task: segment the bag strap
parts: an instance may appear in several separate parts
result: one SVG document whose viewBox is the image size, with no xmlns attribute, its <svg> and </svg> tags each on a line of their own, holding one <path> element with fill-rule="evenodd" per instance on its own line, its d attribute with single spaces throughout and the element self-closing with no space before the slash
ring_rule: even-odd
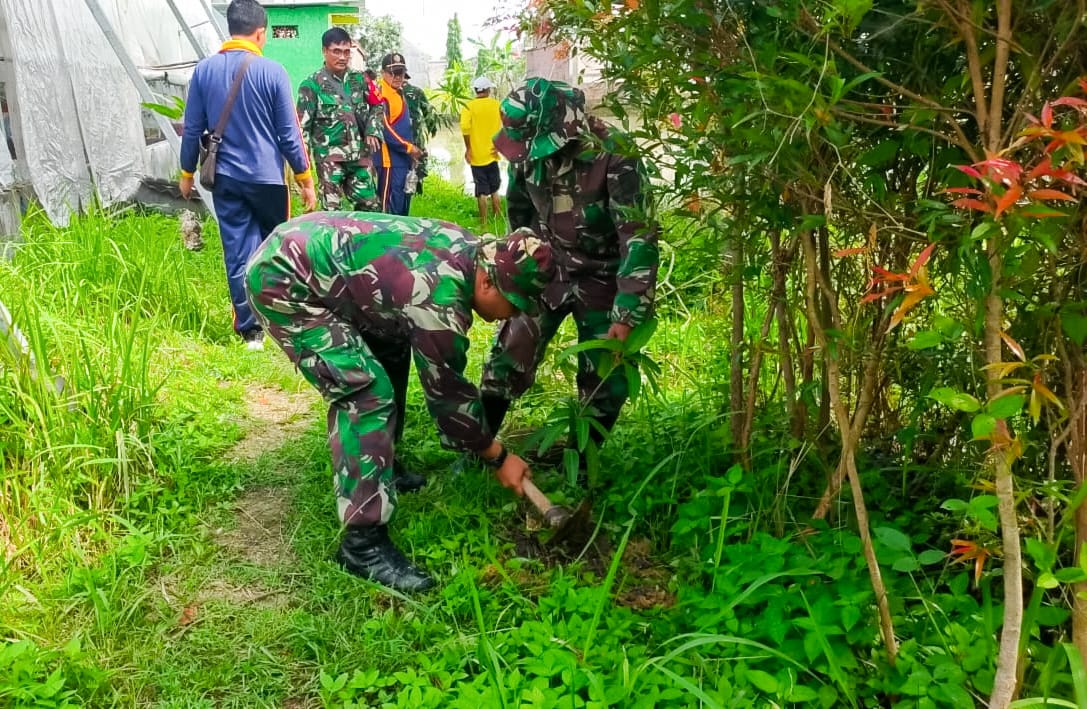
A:
<svg viewBox="0 0 1087 709">
<path fill-rule="evenodd" d="M 243 61 L 234 79 L 229 93 L 225 102 L 217 124 L 212 136 L 215 142 L 221 142 L 224 131 L 242 82 L 249 66 L 256 56 L 252 54 L 249 54 Z"/>
</svg>

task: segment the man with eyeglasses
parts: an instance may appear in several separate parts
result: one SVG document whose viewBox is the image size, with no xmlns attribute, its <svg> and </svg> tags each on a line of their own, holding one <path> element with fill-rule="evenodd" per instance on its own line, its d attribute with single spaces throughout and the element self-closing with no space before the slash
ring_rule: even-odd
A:
<svg viewBox="0 0 1087 709">
<path fill-rule="evenodd" d="M 423 153 L 416 143 L 409 107 L 403 91 L 407 70 L 403 54 L 392 53 L 384 56 L 381 63 L 382 76 L 379 84 L 381 96 L 384 104 L 383 135 L 384 141 L 381 148 L 381 159 L 377 165 L 378 179 L 378 190 L 382 211 L 392 214 L 407 215 L 410 208 L 411 195 L 407 191 L 407 178 L 414 170 Z"/>
<path fill-rule="evenodd" d="M 300 84 L 297 103 L 297 113 L 307 147 L 315 164 L 323 210 L 381 211 L 372 172 L 372 155 L 381 149 L 383 105 L 372 106 L 367 102 L 368 84 L 364 74 L 350 69 L 349 64 L 353 46 L 350 36 L 341 28 L 335 27 L 325 32 L 322 38 L 324 65 Z"/>
</svg>

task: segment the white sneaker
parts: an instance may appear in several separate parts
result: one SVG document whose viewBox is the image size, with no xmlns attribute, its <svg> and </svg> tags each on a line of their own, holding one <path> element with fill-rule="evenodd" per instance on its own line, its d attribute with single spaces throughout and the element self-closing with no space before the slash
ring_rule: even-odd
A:
<svg viewBox="0 0 1087 709">
<path fill-rule="evenodd" d="M 247 333 L 243 337 L 248 351 L 264 351 L 264 333 L 260 330 L 255 330 Z"/>
</svg>

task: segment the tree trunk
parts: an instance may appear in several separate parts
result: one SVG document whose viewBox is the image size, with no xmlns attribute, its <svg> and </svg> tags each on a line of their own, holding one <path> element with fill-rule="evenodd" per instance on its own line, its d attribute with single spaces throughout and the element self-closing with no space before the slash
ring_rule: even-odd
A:
<svg viewBox="0 0 1087 709">
<path fill-rule="evenodd" d="M 1004 709 L 1010 705 L 1017 691 L 1019 649 L 1023 616 L 1022 558 L 1011 459 L 1003 450 L 992 450 L 991 457 L 994 474 L 1003 549 L 1004 614 L 994 686 L 989 705 L 990 709 Z M 977 87 L 977 68 L 972 66 L 970 72 L 979 109 L 979 125 L 982 129 L 987 154 L 997 155 L 1004 141 L 1002 137 L 1005 87 L 1012 40 L 1012 0 L 1001 0 L 996 4 L 997 30 L 986 116 L 982 114 L 984 87 Z M 986 365 L 1002 361 L 1003 303 L 999 294 L 1002 283 L 1001 234 L 997 234 L 988 242 L 988 255 L 991 271 L 990 290 L 985 303 L 985 351 Z M 994 367 L 986 370 L 987 392 L 990 400 L 1002 391 L 999 373 Z M 974 30 L 966 26 L 964 20 L 962 32 L 972 36 Z M 969 54 L 978 53 L 976 47 Z"/>
<path fill-rule="evenodd" d="M 742 240 L 737 236 L 732 240 L 729 251 L 732 271 L 732 308 L 730 346 L 731 350 L 730 373 L 730 428 L 733 440 L 740 450 L 745 462 L 747 457 L 743 442 L 744 412 L 744 387 L 743 360 L 744 332 L 744 294 L 743 273 L 744 254 Z"/>
<path fill-rule="evenodd" d="M 1084 406 L 1087 401 L 1087 369 L 1080 368 L 1072 375 L 1077 381 L 1069 388 L 1070 392 L 1066 399 L 1077 408 L 1073 413 L 1068 443 L 1069 457 L 1075 483 L 1075 491 L 1080 490 L 1087 480 L 1087 414 L 1084 410 Z M 1087 583 L 1074 584 L 1072 624 L 1072 638 L 1083 659 L 1085 672 L 1087 669 Z M 1081 503 L 1076 511 L 1075 524 L 1075 539 L 1076 559 L 1078 564 L 1083 565 L 1084 544 L 1087 544 L 1087 503 Z"/>
<path fill-rule="evenodd" d="M 743 411 L 739 447 L 742 452 L 744 467 L 750 470 L 750 441 L 758 398 L 758 388 L 764 350 L 763 343 L 767 341 L 774 317 L 775 309 L 771 307 L 767 312 L 761 327 L 758 341 L 753 345 L 749 366 L 749 372 L 747 386 L 747 393 Z"/>
<path fill-rule="evenodd" d="M 792 264 L 795 247 L 795 242 L 788 255 L 782 252 L 780 231 L 774 230 L 770 235 L 773 263 L 772 275 L 773 279 L 772 300 L 778 327 L 778 338 L 780 353 L 780 368 L 783 377 L 786 401 L 790 424 L 790 433 L 796 440 L 802 440 L 806 426 L 806 409 L 797 396 L 797 385 L 792 352 L 791 324 L 787 296 L 787 276 Z"/>
<path fill-rule="evenodd" d="M 990 709 L 1006 709 L 1016 694 L 1019 643 L 1022 629 L 1023 611 L 1022 558 L 1011 461 L 1005 451 L 994 447 L 989 454 L 994 475 L 1003 550 L 1004 616 L 994 686 L 989 705 Z M 986 365 L 1002 362 L 1003 303 L 999 295 L 1002 272 L 999 237 L 994 237 L 989 244 L 989 259 L 992 276 L 990 291 L 985 302 L 985 353 Z M 986 370 L 988 398 L 995 398 L 1002 390 L 999 373 L 995 367 Z"/>
<path fill-rule="evenodd" d="M 841 437 L 842 452 L 837 472 L 849 478 L 859 534 L 877 605 L 882 636 L 889 663 L 893 666 L 896 661 L 898 648 L 886 589 L 876 557 L 870 531 L 868 515 L 862 487 L 855 462 L 855 454 L 864 421 L 867 417 L 873 397 L 858 397 L 857 410 L 851 418 L 840 388 L 842 373 L 838 354 L 828 346 L 825 328 L 819 321 L 816 304 L 821 294 L 832 326 L 840 331 L 841 325 L 835 302 L 836 295 L 830 288 L 829 282 L 821 276 L 816 256 L 815 244 L 810 232 L 803 232 L 800 237 L 804 253 L 808 281 L 806 291 L 807 310 L 818 343 L 823 353 L 823 361 L 827 371 L 828 402 L 833 412 Z M 873 355 L 867 368 L 874 367 L 878 372 L 878 357 Z M 876 380 L 866 372 L 864 380 Z"/>
</svg>

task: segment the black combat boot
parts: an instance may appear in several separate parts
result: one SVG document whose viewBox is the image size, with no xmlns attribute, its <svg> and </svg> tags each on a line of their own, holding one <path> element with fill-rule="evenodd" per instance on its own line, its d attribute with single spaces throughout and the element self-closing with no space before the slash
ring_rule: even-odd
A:
<svg viewBox="0 0 1087 709">
<path fill-rule="evenodd" d="M 406 557 L 398 550 L 389 537 L 386 525 L 372 526 L 354 526 L 348 527 L 337 556 L 337 561 L 351 573 L 399 591 L 408 593 L 424 591 L 437 585 L 434 579 L 410 563 Z"/>
<path fill-rule="evenodd" d="M 427 484 L 427 478 L 421 474 L 414 471 L 406 467 L 398 460 L 394 460 L 392 483 L 398 493 L 409 493 L 416 492 Z"/>
</svg>

